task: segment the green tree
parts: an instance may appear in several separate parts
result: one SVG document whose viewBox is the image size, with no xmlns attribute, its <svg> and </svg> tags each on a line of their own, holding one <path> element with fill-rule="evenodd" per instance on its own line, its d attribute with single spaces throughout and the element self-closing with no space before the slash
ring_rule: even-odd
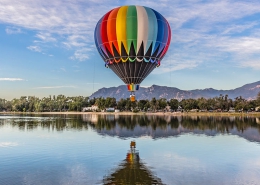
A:
<svg viewBox="0 0 260 185">
<path fill-rule="evenodd" d="M 185 109 L 183 110 L 188 111 L 192 109 L 197 109 L 198 107 L 198 105 L 197 100 L 193 99 L 183 99 L 180 103 L 180 105 Z"/>
<path fill-rule="evenodd" d="M 106 107 L 106 99 L 105 99 L 102 97 L 98 98 L 97 98 L 95 103 L 98 107 L 100 110 L 104 110 Z"/>
<path fill-rule="evenodd" d="M 5 110 L 6 99 L 5 101 L 5 99 L 1 99 L 0 97 L 0 111 Z"/>
<path fill-rule="evenodd" d="M 243 98 L 241 97 L 243 96 L 238 96 L 240 97 L 236 97 L 234 103 L 235 109 L 236 111 L 240 111 L 247 110 L 248 109 L 247 105 L 247 101 Z"/>
<path fill-rule="evenodd" d="M 177 110 L 179 105 L 179 101 L 176 99 L 171 99 L 168 103 L 172 110 Z"/>
<path fill-rule="evenodd" d="M 59 95 L 55 98 L 57 99 L 56 103 L 57 102 L 58 109 L 61 113 L 62 110 L 66 110 L 66 105 L 67 101 L 66 103 L 67 100 L 65 95 Z"/>
<path fill-rule="evenodd" d="M 115 98 L 107 97 L 105 100 L 105 107 L 107 108 L 111 107 L 115 107 L 117 105 L 116 100 Z"/>
<path fill-rule="evenodd" d="M 147 111 L 147 110 L 149 107 L 148 108 L 149 100 L 141 100 L 139 101 L 138 101 L 137 105 L 140 110 L 142 110 Z"/>
<path fill-rule="evenodd" d="M 164 98 L 160 98 L 158 101 L 158 108 L 161 110 L 165 109 L 165 108 L 167 105 L 167 100 Z"/>
<path fill-rule="evenodd" d="M 126 108 L 127 100 L 122 98 L 117 102 L 117 107 L 120 111 L 124 111 Z"/>
<path fill-rule="evenodd" d="M 257 95 L 256 102 L 257 106 L 260 106 L 260 91 Z"/>
<path fill-rule="evenodd" d="M 155 97 L 151 99 L 153 100 L 150 101 L 150 106 L 153 111 L 156 111 L 159 107 L 159 103 L 156 99 Z"/>
<path fill-rule="evenodd" d="M 132 109 L 132 101 L 131 103 L 130 98 L 127 98 L 126 101 L 125 110 L 127 111 L 131 111 Z"/>
<path fill-rule="evenodd" d="M 208 109 L 208 104 L 207 99 L 206 99 L 202 97 L 197 100 L 198 106 L 199 109 L 202 110 Z"/>
</svg>

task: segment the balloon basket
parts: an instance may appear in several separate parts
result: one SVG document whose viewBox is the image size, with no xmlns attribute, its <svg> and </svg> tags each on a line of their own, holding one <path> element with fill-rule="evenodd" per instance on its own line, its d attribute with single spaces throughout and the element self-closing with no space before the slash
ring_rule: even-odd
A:
<svg viewBox="0 0 260 185">
<path fill-rule="evenodd" d="M 135 102 L 135 95 L 130 95 L 130 100 L 131 102 Z"/>
</svg>

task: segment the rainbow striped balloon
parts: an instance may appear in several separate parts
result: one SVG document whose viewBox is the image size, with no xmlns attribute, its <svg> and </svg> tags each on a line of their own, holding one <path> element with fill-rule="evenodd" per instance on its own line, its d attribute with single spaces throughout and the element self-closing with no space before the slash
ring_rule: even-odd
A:
<svg viewBox="0 0 260 185">
<path fill-rule="evenodd" d="M 161 60 L 167 51 L 170 43 L 171 37 L 171 30 L 169 25 L 165 18 L 161 14 L 154 10 L 150 8 L 141 6 L 123 6 L 114 9 L 105 14 L 98 22 L 95 31 L 95 41 L 99 52 L 105 61 L 110 63 L 117 62 L 126 62 L 128 61 L 133 62 L 136 60 L 140 62 L 144 60 L 146 62 L 157 62 Z"/>
<path fill-rule="evenodd" d="M 123 6 L 113 9 L 105 14 L 98 22 L 95 29 L 95 34 L 94 36 L 97 49 L 101 56 L 105 62 L 105 66 L 113 70 L 124 83 L 128 84 L 129 91 L 134 91 L 138 89 L 139 85 L 156 67 L 160 66 L 160 62 L 165 55 L 169 47 L 171 39 L 171 30 L 168 22 L 159 12 L 147 7 L 130 5 L 132 6 Z"/>
</svg>

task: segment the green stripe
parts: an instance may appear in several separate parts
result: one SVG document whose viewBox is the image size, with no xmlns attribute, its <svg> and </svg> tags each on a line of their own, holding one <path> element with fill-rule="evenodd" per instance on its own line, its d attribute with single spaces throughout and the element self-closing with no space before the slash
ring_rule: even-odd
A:
<svg viewBox="0 0 260 185">
<path fill-rule="evenodd" d="M 129 6 L 127 12 L 127 24 L 126 28 L 127 32 L 127 37 L 128 51 L 127 51 L 129 54 L 131 43 L 132 42 L 133 42 L 135 50 L 136 53 L 137 51 L 137 14 L 136 7 L 134 6 Z"/>
</svg>

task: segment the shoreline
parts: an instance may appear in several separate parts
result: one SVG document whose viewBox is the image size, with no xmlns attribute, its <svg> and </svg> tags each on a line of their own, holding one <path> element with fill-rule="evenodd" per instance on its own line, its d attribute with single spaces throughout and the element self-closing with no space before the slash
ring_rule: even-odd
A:
<svg viewBox="0 0 260 185">
<path fill-rule="evenodd" d="M 22 114 L 27 115 L 25 114 L 42 115 L 84 115 L 88 114 L 99 115 L 145 115 L 164 116 L 164 115 L 171 116 L 204 116 L 208 117 L 213 116 L 219 116 L 228 117 L 232 116 L 241 117 L 260 117 L 260 112 L 239 113 L 217 112 L 172 112 L 173 113 L 169 112 L 140 112 L 136 113 L 130 112 L 0 112 L 0 115 L 7 114 Z"/>
</svg>

